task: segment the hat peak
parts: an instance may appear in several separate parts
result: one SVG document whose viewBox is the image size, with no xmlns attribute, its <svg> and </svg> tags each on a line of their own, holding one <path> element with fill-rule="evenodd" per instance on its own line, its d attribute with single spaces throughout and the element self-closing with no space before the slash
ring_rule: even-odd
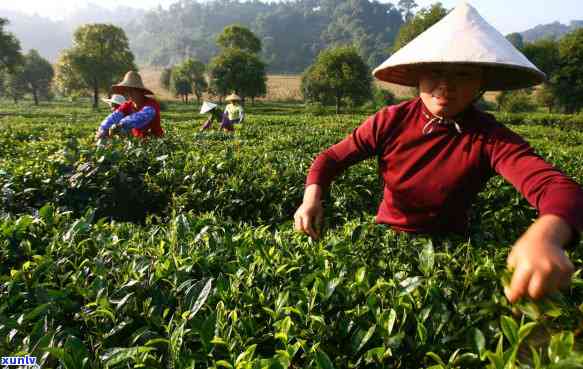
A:
<svg viewBox="0 0 583 369">
<path fill-rule="evenodd" d="M 380 80 L 410 86 L 417 86 L 421 66 L 431 63 L 448 64 L 470 64 L 479 65 L 490 70 L 484 88 L 488 90 L 515 89 L 534 85 L 542 82 L 545 78 L 544 74 L 535 66 L 500 33 L 483 18 L 476 9 L 466 1 L 460 1 L 458 6 L 437 22 L 400 49 L 374 70 L 373 74 Z"/>
</svg>

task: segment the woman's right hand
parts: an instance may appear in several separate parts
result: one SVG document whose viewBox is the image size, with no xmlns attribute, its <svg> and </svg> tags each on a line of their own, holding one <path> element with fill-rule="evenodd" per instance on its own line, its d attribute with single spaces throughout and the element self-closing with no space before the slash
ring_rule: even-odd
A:
<svg viewBox="0 0 583 369">
<path fill-rule="evenodd" d="M 103 138 L 107 138 L 108 136 L 107 132 L 100 129 L 97 129 L 96 133 L 95 134 L 95 139 L 96 141 L 101 139 Z"/>
<path fill-rule="evenodd" d="M 306 188 L 303 202 L 294 215 L 294 227 L 296 231 L 302 232 L 307 234 L 314 240 L 320 238 L 320 230 L 323 218 L 324 210 L 320 200 L 322 191 L 320 186 L 316 184 L 312 184 Z"/>
</svg>

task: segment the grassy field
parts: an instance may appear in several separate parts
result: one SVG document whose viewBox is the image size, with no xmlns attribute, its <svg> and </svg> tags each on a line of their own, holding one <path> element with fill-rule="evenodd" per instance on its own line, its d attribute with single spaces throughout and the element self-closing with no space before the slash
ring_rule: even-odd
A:
<svg viewBox="0 0 583 369">
<path fill-rule="evenodd" d="M 510 246 L 537 215 L 516 191 L 498 177 L 491 180 L 473 208 L 470 237 L 435 238 L 401 235 L 373 222 L 381 191 L 375 160 L 366 161 L 350 169 L 336 181 L 326 202 L 325 236 L 316 243 L 293 231 L 291 219 L 301 200 L 306 172 L 315 155 L 353 130 L 370 113 L 309 115 L 301 105 L 288 103 L 260 103 L 246 106 L 247 120 L 232 135 L 198 130 L 202 120 L 193 107 L 170 102 L 161 122 L 167 133 L 163 139 L 144 142 L 116 139 L 105 147 L 95 147 L 92 135 L 107 110 L 94 111 L 71 103 L 59 102 L 37 106 L 0 104 L 0 281 L 0 354 L 37 356 L 42 368 L 479 368 L 581 368 L 583 361 L 583 243 L 568 252 L 578 271 L 569 290 L 540 302 L 525 300 L 511 306 L 504 297 L 505 260 Z M 583 130 L 533 125 L 525 115 L 512 128 L 527 138 L 540 154 L 583 184 Z"/>
</svg>

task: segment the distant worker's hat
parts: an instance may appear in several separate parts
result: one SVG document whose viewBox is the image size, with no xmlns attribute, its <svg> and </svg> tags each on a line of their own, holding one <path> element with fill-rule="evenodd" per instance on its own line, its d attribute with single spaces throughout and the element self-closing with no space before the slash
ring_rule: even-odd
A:
<svg viewBox="0 0 583 369">
<path fill-rule="evenodd" d="M 225 100 L 225 101 L 229 102 L 230 101 L 240 101 L 241 99 L 237 94 L 233 93 L 232 94 L 226 97 Z"/>
<path fill-rule="evenodd" d="M 117 84 L 112 86 L 112 91 L 118 94 L 122 94 L 127 91 L 128 88 L 132 88 L 137 89 L 144 91 L 144 94 L 149 95 L 155 95 L 152 91 L 146 88 L 143 83 L 140 75 L 135 71 L 128 71 L 121 82 Z"/>
<path fill-rule="evenodd" d="M 126 98 L 122 95 L 116 94 L 114 94 L 110 97 L 112 98 L 107 99 L 103 98 L 102 101 L 109 104 L 121 105 L 126 102 Z"/>
<path fill-rule="evenodd" d="M 211 102 L 204 101 L 202 106 L 201 107 L 200 114 L 204 114 L 212 110 L 217 107 L 217 104 L 215 104 Z"/>
<path fill-rule="evenodd" d="M 482 67 L 484 72 L 482 89 L 487 90 L 508 90 L 524 88 L 536 85 L 545 81 L 546 75 L 533 64 L 500 33 L 480 16 L 476 10 L 464 1 L 446 16 L 395 53 L 373 71 L 373 75 L 379 80 L 409 86 L 418 86 L 419 78 L 422 71 L 429 66 L 443 64 L 462 64 Z"/>
</svg>

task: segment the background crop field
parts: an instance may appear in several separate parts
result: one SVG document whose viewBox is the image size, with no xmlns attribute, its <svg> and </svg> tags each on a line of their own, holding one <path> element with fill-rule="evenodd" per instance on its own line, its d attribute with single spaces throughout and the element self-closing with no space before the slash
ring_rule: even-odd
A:
<svg viewBox="0 0 583 369">
<path fill-rule="evenodd" d="M 267 75 L 267 93 L 265 97 L 259 100 L 274 101 L 303 101 L 300 88 L 301 86 L 301 75 Z M 159 96 L 165 99 L 172 100 L 172 99 L 179 100 L 163 89 L 160 83 L 160 75 L 162 70 L 155 67 L 148 66 L 140 68 L 140 72 L 143 78 L 144 84 L 152 89 Z M 408 97 L 414 95 L 414 89 L 409 88 L 383 82 L 377 81 L 376 84 L 381 87 L 390 90 L 395 93 L 397 97 L 402 98 Z"/>
<path fill-rule="evenodd" d="M 298 102 L 303 101 L 301 90 L 301 75 L 267 75 L 267 95 L 257 100 L 275 102 Z M 161 99 L 178 101 L 180 99 L 175 97 L 169 92 L 161 87 L 160 80 L 160 76 L 162 69 L 150 66 L 140 67 L 140 72 L 143 78 L 144 84 L 153 90 Z M 375 80 L 374 84 L 379 87 L 393 92 L 398 99 L 405 99 L 416 95 L 415 89 L 398 85 Z M 486 101 L 495 102 L 497 92 L 487 92 L 484 97 Z M 213 97 L 207 96 L 206 98 L 214 99 Z"/>
<path fill-rule="evenodd" d="M 401 235 L 373 222 L 381 191 L 374 159 L 351 168 L 335 182 L 326 201 L 324 237 L 316 243 L 292 231 L 291 217 L 301 200 L 306 172 L 315 155 L 350 132 L 371 112 L 336 115 L 307 113 L 301 105 L 288 103 L 260 103 L 246 106 L 247 118 L 232 136 L 216 131 L 198 132 L 204 118 L 197 114 L 198 106 L 169 103 L 162 122 L 167 134 L 163 139 L 144 142 L 113 140 L 107 147 L 95 148 L 92 134 L 107 110 L 94 111 L 78 104 L 60 102 L 36 106 L 3 104 L 0 119 L 0 354 L 38 356 L 43 368 L 523 368 L 547 367 L 580 368 L 583 333 L 583 243 L 568 251 L 578 271 L 569 290 L 542 302 L 523 301 L 511 307 L 503 296 L 501 279 L 505 276 L 505 259 L 512 244 L 537 215 L 514 189 L 498 177 L 491 180 L 471 211 L 472 227 L 467 237 L 432 238 Z M 583 129 L 548 125 L 571 118 L 558 116 L 547 117 L 499 116 L 532 143 L 538 153 L 583 184 Z"/>
</svg>

